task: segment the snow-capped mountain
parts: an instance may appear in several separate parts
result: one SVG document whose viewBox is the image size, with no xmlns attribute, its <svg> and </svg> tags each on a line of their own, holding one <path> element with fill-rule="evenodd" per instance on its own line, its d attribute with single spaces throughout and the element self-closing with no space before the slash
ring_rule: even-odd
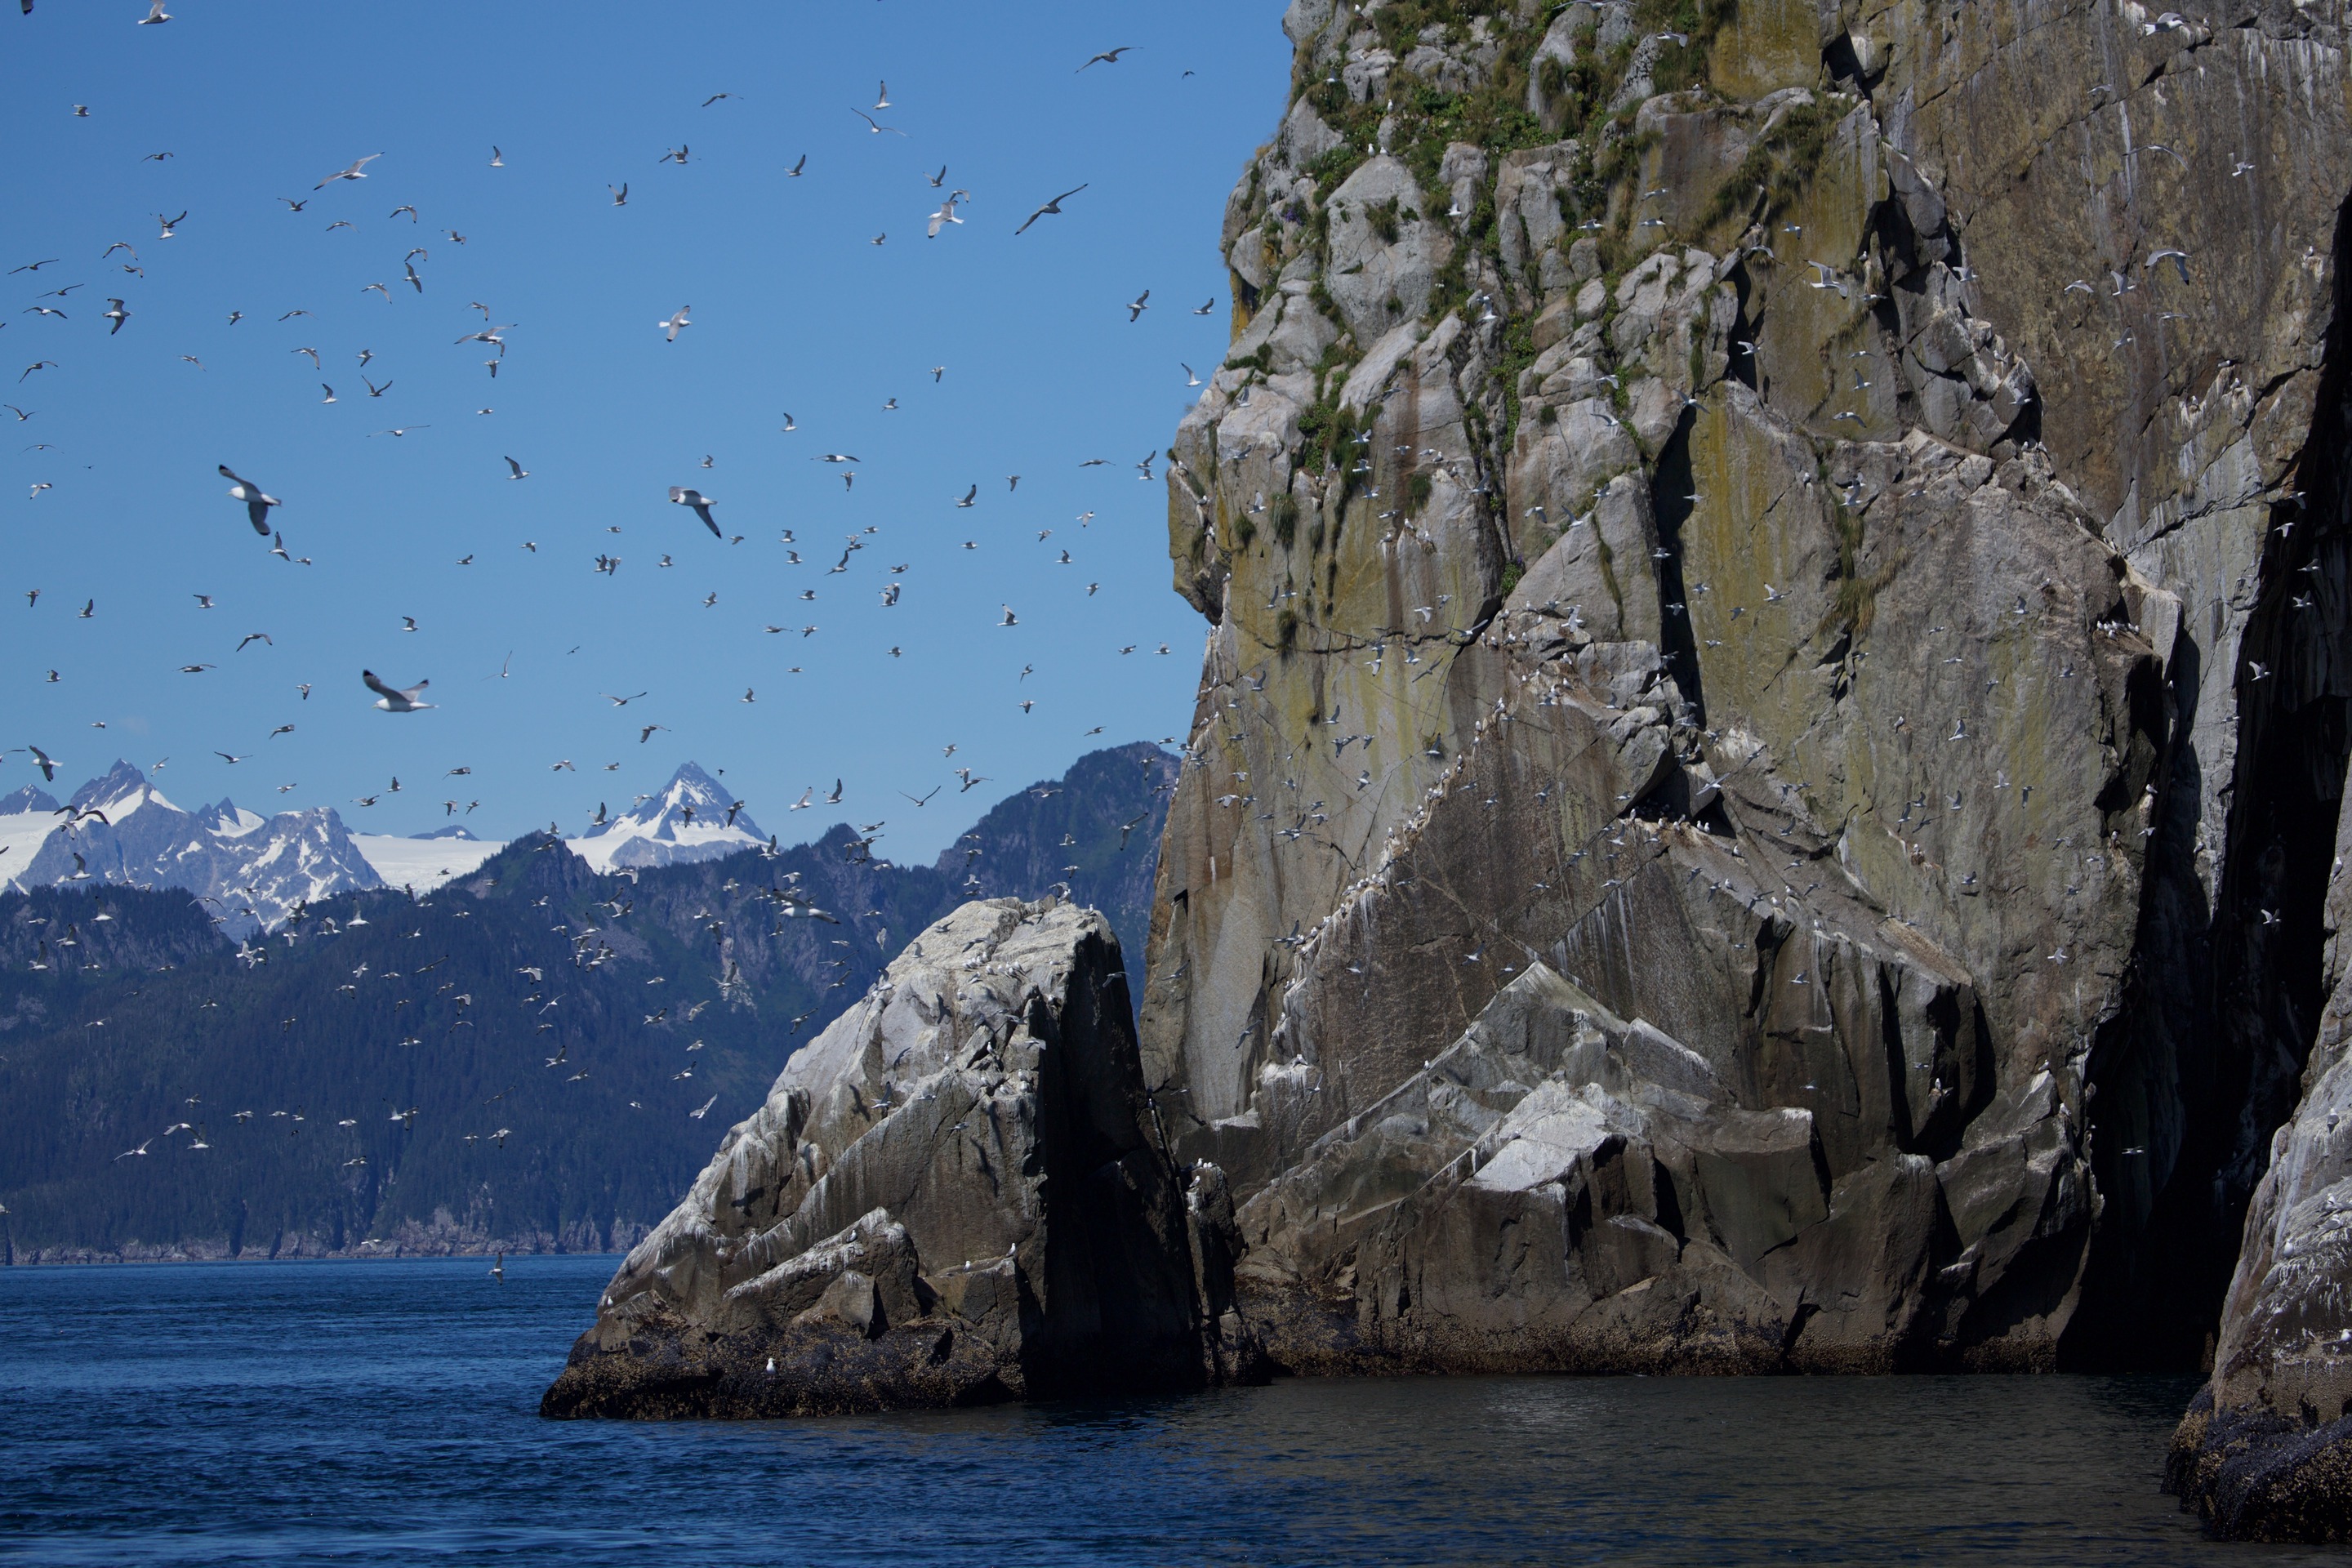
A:
<svg viewBox="0 0 2352 1568">
<path fill-rule="evenodd" d="M 683 764 L 659 793 L 641 798 L 631 809 L 568 841 L 572 848 L 599 872 L 712 859 L 763 845 L 767 838 L 730 792 L 694 763 Z"/>
<path fill-rule="evenodd" d="M 63 809 L 43 793 L 28 788 L 0 799 L 0 885 L 16 889 L 85 881 L 179 887 L 207 900 L 229 933 L 241 936 L 277 924 L 299 902 L 344 891 L 379 888 L 385 883 L 332 808 L 321 807 L 263 817 L 225 800 L 194 812 L 182 810 L 161 795 L 134 765 L 120 760 L 107 773 L 81 786 Z"/>
<path fill-rule="evenodd" d="M 136 766 L 120 762 L 76 792 L 66 805 L 34 785 L 0 797 L 0 890 L 81 882 L 178 887 L 204 898 L 231 936 L 276 927 L 299 901 L 389 886 L 424 893 L 473 871 L 504 847 L 454 826 L 415 837 L 352 833 L 332 808 L 320 807 L 264 817 L 225 800 L 190 812 L 163 797 Z M 765 844 L 765 837 L 730 793 L 698 765 L 688 762 L 663 788 L 570 843 L 599 872 L 712 859 Z"/>
</svg>

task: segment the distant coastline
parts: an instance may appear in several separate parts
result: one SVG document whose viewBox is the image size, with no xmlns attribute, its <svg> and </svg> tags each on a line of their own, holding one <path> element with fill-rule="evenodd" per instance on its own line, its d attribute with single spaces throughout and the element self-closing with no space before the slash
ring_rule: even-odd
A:
<svg viewBox="0 0 2352 1568">
<path fill-rule="evenodd" d="M 323 1245 L 320 1238 L 307 1235 L 277 1237 L 268 1246 L 232 1247 L 226 1240 L 167 1245 L 133 1244 L 116 1249 L 84 1247 L 17 1247 L 0 1237 L 0 1268 L 70 1267 L 185 1263 L 248 1263 L 415 1259 L 420 1258 L 554 1256 L 624 1256 L 647 1231 L 646 1226 L 615 1225 L 612 1237 L 560 1237 L 541 1234 L 502 1238 L 481 1237 L 374 1239 L 340 1247 Z"/>
</svg>

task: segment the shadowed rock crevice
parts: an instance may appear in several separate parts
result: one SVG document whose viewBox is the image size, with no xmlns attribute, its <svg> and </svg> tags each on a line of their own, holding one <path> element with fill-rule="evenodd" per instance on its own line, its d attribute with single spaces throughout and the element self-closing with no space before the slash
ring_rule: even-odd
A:
<svg viewBox="0 0 2352 1568">
<path fill-rule="evenodd" d="M 1659 624 L 1665 666 L 1688 704 L 1689 721 L 1702 730 L 1706 727 L 1702 667 L 1688 606 L 1681 533 L 1693 510 L 1694 477 L 1690 455 L 1690 437 L 1696 423 L 1696 409 L 1685 408 L 1655 461 L 1656 525 L 1662 556 L 1657 562 L 1657 591 L 1660 601 Z"/>
<path fill-rule="evenodd" d="M 2214 858 L 2198 855 L 2196 812 L 2157 805 L 2154 868 L 2145 897 L 2132 998 L 2094 1050 L 2094 1166 L 2106 1201 L 2066 1360 L 2103 1370 L 2211 1370 L 2214 1338 L 2253 1190 L 2270 1163 L 2272 1136 L 2294 1113 L 2326 994 L 2325 913 L 2352 734 L 2352 531 L 2348 531 L 2345 443 L 2352 349 L 2344 340 L 2345 228 L 2338 219 L 2336 316 L 2328 336 L 2308 441 L 2273 493 L 2233 682 L 2237 740 L 2223 852 L 2210 919 L 2198 925 Z M 2192 725 L 2177 725 L 2166 791 L 2182 791 L 2193 781 Z M 2175 702 L 2189 700 L 2196 674 L 2187 669 L 2172 682 Z"/>
<path fill-rule="evenodd" d="M 2308 443 L 2273 510 L 2278 521 L 2265 542 L 2259 605 L 2244 642 L 2240 762 L 2231 830 L 2244 836 L 2221 889 L 2212 952 L 2220 1044 L 2219 1094 L 2239 1115 L 2190 1117 L 2191 1149 L 2210 1165 L 2210 1203 L 2232 1203 L 2242 1218 L 2243 1253 L 2210 1243 L 2186 1260 L 2205 1266 L 2197 1286 L 2229 1285 L 2210 1359 L 2211 1382 L 2177 1434 L 2167 1481 L 2221 1534 L 2262 1540 L 2352 1539 L 2352 1313 L 2346 1294 L 2352 1282 L 2352 1181 L 2347 1181 L 2346 1025 L 2352 1013 L 2342 935 L 2352 923 L 2343 811 L 2352 686 L 2352 205 L 2336 237 L 2335 312 Z"/>
</svg>

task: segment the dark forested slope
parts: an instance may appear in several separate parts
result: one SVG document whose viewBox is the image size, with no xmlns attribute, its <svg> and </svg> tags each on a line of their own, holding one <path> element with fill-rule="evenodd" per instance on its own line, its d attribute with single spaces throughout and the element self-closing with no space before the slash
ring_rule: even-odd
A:
<svg viewBox="0 0 2352 1568">
<path fill-rule="evenodd" d="M 840 825 L 809 846 L 602 876 L 545 836 L 519 840 L 472 874 L 417 900 L 393 890 L 341 895 L 242 947 L 221 937 L 185 893 L 60 887 L 0 897 L 0 1228 L 12 1258 L 621 1246 L 667 1210 L 725 1127 L 754 1107 L 789 1053 L 859 995 L 909 936 L 971 896 L 1039 893 L 1066 881 L 1139 941 L 1173 760 L 1148 746 L 1085 758 L 1066 779 L 1011 796 L 937 867 L 897 867 L 882 855 L 887 839 Z"/>
</svg>

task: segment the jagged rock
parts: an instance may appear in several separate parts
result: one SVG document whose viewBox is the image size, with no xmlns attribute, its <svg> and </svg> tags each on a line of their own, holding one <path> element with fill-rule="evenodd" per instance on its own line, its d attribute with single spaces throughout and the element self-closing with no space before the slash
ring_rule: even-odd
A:
<svg viewBox="0 0 2352 1568">
<path fill-rule="evenodd" d="M 1425 209 L 1423 194 L 1404 164 L 1381 154 L 1367 160 L 1331 195 L 1330 258 L 1325 281 L 1344 325 L 1360 343 L 1372 343 L 1398 323 L 1418 320 L 1427 311 L 1437 276 L 1454 244 Z"/>
<path fill-rule="evenodd" d="M 1221 1179 L 1213 1170 L 1181 1174 L 1166 1157 L 1155 1102 L 1139 1072 L 1118 942 L 1093 910 L 1006 899 L 969 904 L 921 933 L 859 1004 L 792 1058 L 760 1112 L 732 1130 L 680 1206 L 629 1254 L 541 1407 L 547 1415 L 749 1416 L 976 1403 L 1084 1390 L 1173 1387 L 1248 1373 L 1250 1353 L 1222 1294 L 1219 1268 L 1194 1263 L 1230 1250 Z"/>
<path fill-rule="evenodd" d="M 1516 150 L 1504 155 L 1496 181 L 1495 195 L 1500 258 L 1505 275 L 1519 286 L 1523 298 L 1541 296 L 1566 284 L 1557 245 L 1566 226 L 1558 194 L 1587 159 L 1580 142 L 1569 142 L 1551 146 Z"/>
<path fill-rule="evenodd" d="M 1751 1370 L 1846 1364 L 1806 1329 L 1816 1310 L 1801 1279 L 1783 1300 L 1751 1278 L 1760 1259 L 1782 1249 L 1848 1246 L 1890 1206 L 1853 1195 L 1835 1213 L 1811 1111 L 1797 1108 L 1744 1111 L 1704 1058 L 1644 1024 L 1626 1022 L 1538 962 L 1496 995 L 1462 1038 L 1385 1098 L 1327 1133 L 1239 1211 L 1247 1254 L 1238 1271 L 1244 1315 L 1283 1362 L 1307 1369 Z M 1931 1239 L 1915 1224 L 1872 1255 L 1896 1279 L 1914 1277 Z"/>
</svg>

